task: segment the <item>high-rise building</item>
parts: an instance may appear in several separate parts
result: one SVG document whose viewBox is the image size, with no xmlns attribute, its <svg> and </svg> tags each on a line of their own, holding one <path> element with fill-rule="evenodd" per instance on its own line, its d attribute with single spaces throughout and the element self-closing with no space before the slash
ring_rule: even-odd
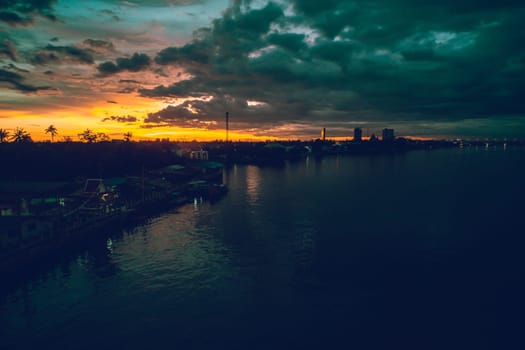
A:
<svg viewBox="0 0 525 350">
<path fill-rule="evenodd" d="M 361 142 L 362 140 L 362 129 L 360 128 L 354 128 L 354 132 L 353 141 L 356 142 Z"/>
<path fill-rule="evenodd" d="M 321 131 L 321 140 L 324 141 L 326 140 L 326 128 L 322 128 Z"/>
<path fill-rule="evenodd" d="M 394 133 L 394 129 L 385 128 L 382 132 L 382 140 L 385 141 L 394 141 L 395 139 Z"/>
</svg>

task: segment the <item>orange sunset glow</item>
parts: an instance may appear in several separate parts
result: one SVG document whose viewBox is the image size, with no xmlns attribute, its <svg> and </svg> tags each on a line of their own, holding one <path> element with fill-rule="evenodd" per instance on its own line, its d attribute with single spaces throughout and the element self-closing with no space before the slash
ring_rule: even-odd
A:
<svg viewBox="0 0 525 350">
<path fill-rule="evenodd" d="M 339 140 L 350 137 L 354 128 L 358 127 L 377 135 L 385 128 L 394 128 L 398 136 L 431 137 L 520 137 L 525 130 L 518 96 L 522 53 L 514 52 L 513 45 L 501 46 L 503 42 L 519 42 L 510 17 L 506 23 L 486 12 L 479 21 L 498 25 L 473 25 L 459 30 L 453 24 L 407 28 L 388 40 L 378 40 L 381 35 L 393 32 L 389 9 L 382 15 L 373 11 L 360 25 L 367 28 L 355 28 L 356 23 L 340 24 L 341 18 L 314 20 L 302 1 L 293 2 L 208 0 L 200 1 L 105 1 L 47 0 L 23 2 L 8 1 L 0 13 L 0 128 L 9 132 L 23 127 L 35 142 L 50 139 L 43 131 L 51 124 L 58 129 L 57 141 L 76 138 L 86 128 L 119 140 L 123 133 L 132 132 L 134 141 L 164 138 L 205 141 L 225 138 L 224 112 L 230 112 L 230 138 L 236 140 L 299 139 L 308 140 L 318 138 L 320 128 L 327 128 L 327 138 Z M 464 88 L 470 80 L 483 87 L 479 97 Z M 483 54 L 490 42 L 494 47 L 488 52 L 503 52 L 498 66 L 496 56 Z M 481 76 L 479 67 L 492 67 L 495 71 Z M 344 4 L 334 12 L 352 14 Z M 321 23 L 331 23 L 332 29 Z"/>
</svg>

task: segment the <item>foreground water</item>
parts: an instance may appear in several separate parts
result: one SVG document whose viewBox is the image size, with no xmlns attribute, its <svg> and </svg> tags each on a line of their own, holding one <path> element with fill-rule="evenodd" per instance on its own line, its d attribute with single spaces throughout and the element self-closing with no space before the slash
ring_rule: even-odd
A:
<svg viewBox="0 0 525 350">
<path fill-rule="evenodd" d="M 0 281 L 0 347 L 75 349 L 110 348 L 229 348 L 256 349 L 281 348 L 380 348 L 461 349 L 478 348 L 511 349 L 523 347 L 525 272 L 524 242 L 525 152 L 519 149 L 456 149 L 383 156 L 312 158 L 278 168 L 235 166 L 223 174 L 231 191 L 215 204 L 198 201 L 151 220 L 147 224 L 120 232 L 108 232 L 93 240 L 89 246 L 54 257 L 31 272 Z"/>
</svg>

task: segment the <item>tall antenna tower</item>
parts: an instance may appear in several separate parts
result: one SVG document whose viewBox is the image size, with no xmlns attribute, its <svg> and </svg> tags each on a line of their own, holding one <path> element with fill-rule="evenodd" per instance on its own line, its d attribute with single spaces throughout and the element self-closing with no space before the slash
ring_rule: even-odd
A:
<svg viewBox="0 0 525 350">
<path fill-rule="evenodd" d="M 226 117 L 225 115 L 226 121 L 226 142 L 230 141 L 229 140 L 229 112 L 226 112 Z"/>
</svg>

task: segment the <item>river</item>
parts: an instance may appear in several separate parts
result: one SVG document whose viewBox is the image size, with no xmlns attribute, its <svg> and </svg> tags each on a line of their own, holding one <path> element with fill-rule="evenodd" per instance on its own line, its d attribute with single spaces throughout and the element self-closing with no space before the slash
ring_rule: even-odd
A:
<svg viewBox="0 0 525 350">
<path fill-rule="evenodd" d="M 525 200 L 525 150 L 516 148 L 471 148 L 410 152 L 406 154 L 312 158 L 278 167 L 234 166 L 224 171 L 224 180 L 230 189 L 226 196 L 214 203 L 199 200 L 158 216 L 143 225 L 117 232 L 102 232 L 87 245 L 50 258 L 31 271 L 0 281 L 0 348 L 113 349 L 174 348 L 185 349 L 354 348 L 359 349 L 412 348 L 416 349 L 522 348 L 525 281 L 524 228 Z"/>
</svg>

